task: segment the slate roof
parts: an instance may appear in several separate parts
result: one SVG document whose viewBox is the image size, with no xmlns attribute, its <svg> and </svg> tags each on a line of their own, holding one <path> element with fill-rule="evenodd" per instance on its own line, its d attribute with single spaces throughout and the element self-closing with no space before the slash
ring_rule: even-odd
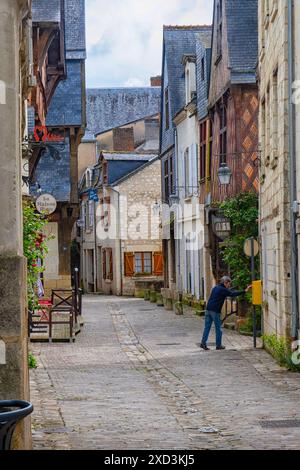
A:
<svg viewBox="0 0 300 470">
<path fill-rule="evenodd" d="M 84 114 L 82 96 L 82 88 L 83 86 L 82 81 L 84 77 L 82 77 L 82 69 L 80 60 L 66 60 L 67 79 L 59 83 L 52 98 L 48 111 L 46 119 L 46 126 L 82 126 L 83 122 Z"/>
<path fill-rule="evenodd" d="M 44 22 L 49 23 L 55 22 L 60 23 L 61 19 L 61 10 L 62 4 L 60 3 L 64 0 L 32 0 L 32 18 L 33 22 L 37 22 L 42 23 Z"/>
<path fill-rule="evenodd" d="M 158 155 L 153 154 L 149 154 L 145 155 L 135 154 L 123 153 L 119 154 L 111 153 L 107 153 L 103 152 L 103 156 L 105 160 L 110 161 L 129 161 L 127 160 L 136 161 L 147 161 L 156 157 Z"/>
<path fill-rule="evenodd" d="M 66 59 L 86 59 L 86 50 L 85 27 L 85 0 L 64 0 L 65 31 L 66 51 Z"/>
<path fill-rule="evenodd" d="M 60 160 L 54 160 L 48 151 L 44 152 L 35 171 L 35 179 L 39 184 L 43 192 L 50 193 L 60 202 L 64 202 L 69 201 L 70 197 L 71 184 L 70 183 L 70 151 L 69 140 L 67 137 L 64 144 L 56 143 L 51 144 L 59 151 L 60 156 Z M 37 189 L 35 185 L 30 186 L 30 195 L 36 195 Z"/>
<path fill-rule="evenodd" d="M 162 72 L 163 86 L 164 91 L 168 86 L 169 91 L 170 113 L 170 118 L 169 129 L 165 129 L 165 119 L 163 115 L 165 107 L 164 101 L 165 97 L 163 93 L 162 101 L 161 138 L 161 145 L 160 150 L 162 155 L 164 153 L 174 145 L 174 136 L 173 119 L 178 112 L 185 106 L 185 67 L 182 62 L 183 55 L 196 55 L 196 41 L 200 34 L 206 40 L 207 36 L 211 31 L 211 25 L 199 25 L 197 26 L 164 26 L 163 43 L 163 70 Z"/>
<path fill-rule="evenodd" d="M 109 88 L 87 89 L 86 114 L 87 112 L 87 129 L 83 140 L 91 140 L 95 134 L 99 134 L 109 130 L 156 114 L 160 112 L 160 87 L 145 87 L 141 88 Z"/>
<path fill-rule="evenodd" d="M 156 157 L 152 158 L 146 162 L 146 163 L 127 174 L 119 179 L 113 182 L 112 186 L 116 186 L 123 183 L 125 181 L 133 176 L 139 172 L 144 170 L 145 168 L 149 166 L 153 163 L 159 159 L 159 156 L 154 156 Z"/>
<path fill-rule="evenodd" d="M 247 83 L 256 81 L 256 69 L 258 57 L 258 0 L 239 0 L 238 7 L 236 0 L 225 0 L 225 11 L 227 23 L 227 31 L 229 55 L 229 66 L 231 69 L 232 83 Z"/>
<path fill-rule="evenodd" d="M 103 152 L 103 156 L 105 160 L 114 161 L 132 160 L 133 161 L 147 161 L 152 159 L 150 158 L 154 158 L 158 155 L 153 155 L 149 154 L 145 155 L 141 155 L 133 153 L 109 153 Z"/>
<path fill-rule="evenodd" d="M 176 114 L 185 104 L 185 68 L 181 61 L 184 54 L 196 54 L 196 39 L 199 35 L 198 33 L 206 34 L 211 31 L 211 26 L 204 25 L 202 26 L 188 26 L 184 27 L 176 26 L 164 26 L 164 53 L 166 58 L 168 74 L 171 109 L 171 118 L 173 118 Z"/>
<path fill-rule="evenodd" d="M 207 116 L 208 110 L 207 111 L 208 101 L 209 81 L 210 75 L 211 55 L 211 51 L 212 31 L 204 35 L 203 35 L 197 39 L 196 48 L 196 75 L 197 97 L 197 105 L 198 119 L 200 120 Z M 204 80 L 202 80 L 202 60 L 204 60 L 204 74 L 205 72 Z"/>
</svg>

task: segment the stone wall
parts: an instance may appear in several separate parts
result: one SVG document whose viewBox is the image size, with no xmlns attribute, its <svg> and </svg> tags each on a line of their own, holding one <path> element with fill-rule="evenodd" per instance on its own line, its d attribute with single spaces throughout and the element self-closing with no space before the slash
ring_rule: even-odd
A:
<svg viewBox="0 0 300 470">
<path fill-rule="evenodd" d="M 122 240 L 123 290 L 123 294 L 128 295 L 133 295 L 135 291 L 135 278 L 124 277 L 124 252 L 162 252 L 161 234 L 159 228 L 155 233 L 151 233 L 151 229 L 153 221 L 153 214 L 152 205 L 161 199 L 161 162 L 157 160 L 151 164 L 146 165 L 144 169 L 138 171 L 119 185 L 118 189 L 122 197 L 127 197 L 127 209 L 129 214 L 128 223 L 127 239 Z M 136 204 L 141 204 L 147 208 L 146 213 L 141 213 L 136 218 L 135 214 L 139 207 L 132 207 Z M 137 238 L 135 229 L 136 225 L 140 225 L 140 237 Z M 153 277 L 153 280 L 162 280 L 162 277 Z"/>
<path fill-rule="evenodd" d="M 4 343 L 6 351 L 6 360 L 4 364 L 0 364 L 0 399 L 29 399 L 28 356 L 27 341 L 28 341 L 26 301 L 26 264 L 23 254 L 22 231 L 21 164 L 21 140 L 20 129 L 24 130 L 24 122 L 22 114 L 24 103 L 20 98 L 25 95 L 27 90 L 19 89 L 22 82 L 21 67 L 26 70 L 26 56 L 23 57 L 24 63 L 20 63 L 19 51 L 21 39 L 19 35 L 21 28 L 21 8 L 24 16 L 29 10 L 29 2 L 13 0 L 0 0 L 0 55 L 1 59 L 0 76 L 0 82 L 3 88 L 0 99 L 0 138 L 1 142 L 0 163 L 1 170 L 0 177 L 0 190 L 2 203 L 0 209 L 0 338 Z M 31 449 L 30 417 L 22 421 L 14 435 L 14 448 L 23 449 Z"/>
<path fill-rule="evenodd" d="M 260 117 L 259 121 L 260 140 L 262 149 L 261 162 L 261 218 L 260 222 L 262 246 L 262 274 L 264 289 L 264 327 L 265 333 L 273 333 L 283 336 L 289 336 L 290 332 L 291 295 L 290 285 L 291 269 L 290 261 L 291 257 L 289 232 L 290 228 L 289 215 L 289 182 L 288 99 L 288 51 L 287 2 L 283 0 L 272 2 L 271 10 L 267 12 L 267 2 L 260 2 L 259 17 L 259 33 L 260 37 L 259 58 L 260 92 Z"/>
</svg>

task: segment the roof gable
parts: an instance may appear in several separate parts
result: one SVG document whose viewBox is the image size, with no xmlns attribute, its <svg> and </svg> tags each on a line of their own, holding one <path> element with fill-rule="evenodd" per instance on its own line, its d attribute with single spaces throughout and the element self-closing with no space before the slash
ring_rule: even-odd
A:
<svg viewBox="0 0 300 470">
<path fill-rule="evenodd" d="M 164 52 L 165 62 L 168 72 L 168 81 L 171 110 L 171 118 L 173 118 L 176 114 L 185 104 L 185 67 L 181 60 L 184 55 L 196 55 L 196 40 L 200 33 L 205 34 L 211 31 L 211 26 L 204 25 L 202 26 L 164 26 Z"/>
</svg>

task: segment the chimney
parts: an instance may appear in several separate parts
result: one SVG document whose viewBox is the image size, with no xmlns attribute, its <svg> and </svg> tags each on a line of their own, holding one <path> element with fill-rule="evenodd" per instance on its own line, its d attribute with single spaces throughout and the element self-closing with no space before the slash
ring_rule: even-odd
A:
<svg viewBox="0 0 300 470">
<path fill-rule="evenodd" d="M 113 129 L 113 150 L 116 151 L 132 152 L 135 148 L 134 143 L 134 132 L 133 127 L 129 127 L 131 128 L 117 128 Z"/>
<path fill-rule="evenodd" d="M 158 76 L 152 77 L 150 79 L 151 87 L 161 87 L 162 79 L 162 78 L 159 74 Z"/>
</svg>

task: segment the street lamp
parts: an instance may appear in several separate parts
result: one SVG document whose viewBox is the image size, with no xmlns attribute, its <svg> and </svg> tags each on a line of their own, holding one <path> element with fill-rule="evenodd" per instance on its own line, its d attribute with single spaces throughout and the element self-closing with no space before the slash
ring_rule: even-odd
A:
<svg viewBox="0 0 300 470">
<path fill-rule="evenodd" d="M 219 181 L 221 185 L 229 185 L 231 179 L 232 173 L 230 169 L 227 165 L 226 163 L 222 163 L 218 171 L 218 175 Z"/>
</svg>

